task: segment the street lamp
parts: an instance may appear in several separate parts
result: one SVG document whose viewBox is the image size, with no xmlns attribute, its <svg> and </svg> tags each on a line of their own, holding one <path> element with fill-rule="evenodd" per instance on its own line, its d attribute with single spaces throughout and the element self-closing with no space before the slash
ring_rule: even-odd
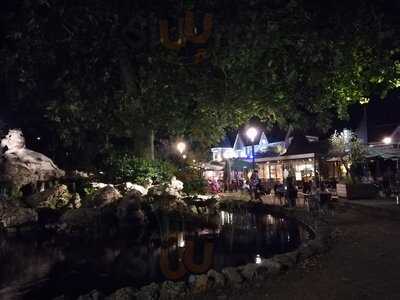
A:
<svg viewBox="0 0 400 300">
<path fill-rule="evenodd" d="M 390 137 L 386 137 L 382 140 L 384 144 L 388 145 L 392 143 L 392 138 Z"/>
<path fill-rule="evenodd" d="M 224 187 L 224 191 L 230 191 L 231 179 L 231 160 L 234 156 L 234 152 L 233 149 L 230 149 L 223 152 L 223 157 L 225 160 L 224 174 L 223 177 L 225 186 Z"/>
<path fill-rule="evenodd" d="M 186 144 L 183 142 L 178 142 L 176 148 L 177 146 L 177 149 L 181 155 L 182 155 L 186 148 Z"/>
<path fill-rule="evenodd" d="M 255 168 L 255 159 L 254 146 L 254 142 L 258 132 L 256 128 L 255 127 L 251 127 L 247 129 L 246 134 L 251 141 L 252 143 L 252 163 L 253 171 Z"/>
<path fill-rule="evenodd" d="M 382 141 L 385 145 L 389 145 L 391 144 L 396 145 L 397 150 L 398 149 L 399 143 L 397 142 L 398 143 L 393 143 L 393 139 L 390 137 L 385 137 L 385 139 L 384 137 Z M 397 173 L 398 172 L 399 166 L 399 158 L 397 158 L 396 169 Z"/>
<path fill-rule="evenodd" d="M 399 205 L 400 203 L 400 197 L 398 191 L 398 179 L 399 165 L 399 159 L 397 156 L 396 161 L 396 174 L 395 178 L 396 188 L 396 204 Z M 391 137 L 385 137 L 382 141 L 385 145 L 394 144 L 391 142 L 393 142 Z M 394 143 L 397 144 L 397 148 L 396 146 L 397 150 L 398 148 L 399 143 Z"/>
</svg>

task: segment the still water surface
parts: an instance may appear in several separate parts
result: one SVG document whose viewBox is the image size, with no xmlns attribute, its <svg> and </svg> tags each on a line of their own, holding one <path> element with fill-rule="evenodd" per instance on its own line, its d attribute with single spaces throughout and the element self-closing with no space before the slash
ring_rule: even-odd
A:
<svg viewBox="0 0 400 300">
<path fill-rule="evenodd" d="M 291 251 L 298 247 L 304 239 L 309 238 L 309 232 L 295 220 L 266 213 L 254 213 L 242 210 L 234 212 L 222 211 L 216 217 L 218 226 L 214 228 L 192 228 L 182 220 L 171 220 L 165 217 L 161 219 L 155 229 L 137 232 L 128 237 L 91 242 L 82 240 L 62 239 L 56 236 L 37 234 L 9 237 L 0 237 L 0 299 L 35 299 L 46 300 L 64 294 L 71 299 L 95 289 L 108 293 L 125 286 L 139 287 L 152 282 L 159 282 L 167 279 L 174 280 L 182 280 L 191 274 L 206 272 L 210 269 L 220 270 L 225 267 L 257 262 L 273 255 Z"/>
</svg>

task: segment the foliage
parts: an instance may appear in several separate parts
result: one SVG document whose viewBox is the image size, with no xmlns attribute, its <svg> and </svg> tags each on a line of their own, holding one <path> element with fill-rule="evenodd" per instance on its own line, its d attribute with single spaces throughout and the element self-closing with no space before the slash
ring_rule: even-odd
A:
<svg viewBox="0 0 400 300">
<path fill-rule="evenodd" d="M 212 37 L 207 46 L 208 57 L 204 65 L 183 64 L 184 51 L 166 50 L 159 44 L 159 18 L 175 20 L 182 14 L 181 1 L 70 1 L 7 1 L 0 14 L 1 22 L 4 26 L 4 40 L 0 48 L 1 78 L 7 83 L 0 86 L 5 96 L 3 109 L 13 112 L 22 127 L 42 131 L 43 141 L 48 146 L 58 150 L 60 156 L 76 163 L 96 163 L 113 152 L 128 153 L 145 158 L 150 152 L 153 133 L 156 141 L 162 138 L 170 141 L 179 136 L 189 137 L 192 144 L 204 148 L 218 141 L 226 129 L 240 126 L 254 115 L 271 124 L 286 126 L 291 124 L 300 128 L 317 127 L 327 130 L 336 116 L 347 117 L 347 105 L 359 101 L 365 101 L 375 93 L 379 93 L 384 97 L 391 89 L 400 87 L 400 76 L 398 29 L 393 25 L 397 17 L 395 3 L 392 14 L 384 14 L 381 6 L 371 1 L 354 1 L 338 6 L 334 1 L 326 1 L 323 6 L 305 1 L 285 0 L 191 1 L 196 13 L 211 12 L 215 21 Z"/>
<path fill-rule="evenodd" d="M 177 174 L 177 178 L 180 180 L 184 183 L 184 187 L 183 191 L 188 194 L 206 194 L 207 184 L 204 178 L 201 173 L 201 170 L 200 170 L 193 166 L 187 166 L 179 171 Z"/>
<path fill-rule="evenodd" d="M 360 140 L 357 137 L 352 131 L 345 129 L 341 132 L 334 131 L 336 132 L 330 138 L 331 151 L 331 155 L 338 157 L 343 165 L 346 169 L 348 175 L 349 175 L 354 179 L 356 175 L 360 175 L 358 170 L 362 169 L 362 164 L 364 163 L 366 151 Z"/>
<path fill-rule="evenodd" d="M 95 193 L 97 189 L 91 185 L 87 185 L 87 186 L 83 188 L 83 193 L 85 198 L 89 198 L 93 196 Z"/>
<path fill-rule="evenodd" d="M 148 160 L 127 155 L 122 155 L 120 156 L 115 156 L 109 159 L 106 173 L 112 180 L 116 180 L 118 182 L 124 182 L 128 181 L 143 185 L 147 185 L 151 179 L 155 183 L 163 183 L 170 180 L 176 171 L 174 166 L 165 161 L 157 160 Z"/>
<path fill-rule="evenodd" d="M 306 1 L 292 1 L 287 5 L 277 9 L 269 9 L 264 1 L 254 1 L 247 5 L 254 9 L 251 14 L 246 13 L 248 8 L 242 2 L 239 7 L 240 11 L 222 34 L 230 38 L 225 42 L 230 46 L 217 48 L 216 63 L 223 69 L 229 83 L 229 91 L 234 99 L 241 103 L 243 98 L 252 99 L 243 104 L 251 107 L 256 114 L 281 124 L 292 124 L 297 127 L 306 128 L 317 124 L 322 128 L 329 128 L 334 112 L 343 118 L 347 116 L 347 105 L 359 101 L 365 101 L 378 86 L 382 92 L 395 87 L 392 83 L 399 78 L 400 73 L 395 69 L 399 59 L 394 54 L 399 51 L 398 44 L 391 44 L 390 39 L 394 39 L 392 25 L 378 13 L 380 7 L 367 3 L 357 3 L 354 10 L 349 9 L 348 5 L 329 5 L 329 1 L 323 6 L 327 9 L 306 6 Z M 254 11 L 258 9 L 260 13 Z"/>
</svg>

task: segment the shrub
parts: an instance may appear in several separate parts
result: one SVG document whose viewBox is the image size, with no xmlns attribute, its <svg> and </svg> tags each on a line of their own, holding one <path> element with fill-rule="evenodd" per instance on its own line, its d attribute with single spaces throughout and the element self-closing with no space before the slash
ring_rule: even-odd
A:
<svg viewBox="0 0 400 300">
<path fill-rule="evenodd" d="M 207 186 L 206 182 L 203 177 L 198 170 L 195 169 L 189 166 L 188 166 L 179 172 L 177 178 L 183 182 L 184 186 L 183 191 L 188 194 L 204 194 L 206 191 Z"/>
<path fill-rule="evenodd" d="M 135 183 L 143 185 L 150 179 L 156 183 L 161 183 L 170 180 L 176 171 L 173 165 L 165 161 L 157 160 L 148 160 L 134 157 L 127 155 L 122 155 L 124 156 L 112 157 L 107 164 L 107 172 L 108 176 L 111 176 L 112 181 L 121 182 L 129 181 Z"/>
</svg>

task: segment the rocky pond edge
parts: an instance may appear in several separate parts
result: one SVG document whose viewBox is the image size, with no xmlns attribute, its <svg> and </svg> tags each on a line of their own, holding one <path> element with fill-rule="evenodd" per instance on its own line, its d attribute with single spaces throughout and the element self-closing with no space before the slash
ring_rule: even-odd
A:
<svg viewBox="0 0 400 300">
<path fill-rule="evenodd" d="M 87 294 L 79 296 L 77 300 L 159 300 L 169 300 L 186 297 L 197 294 L 205 293 L 214 289 L 231 288 L 238 289 L 251 286 L 258 282 L 262 281 L 285 272 L 293 268 L 301 262 L 313 256 L 327 252 L 331 248 L 332 240 L 333 226 L 327 222 L 322 217 L 309 214 L 305 210 L 290 209 L 274 206 L 264 205 L 270 210 L 296 219 L 310 230 L 314 235 L 314 239 L 308 240 L 301 244 L 296 250 L 283 254 L 279 254 L 267 259 L 263 259 L 260 263 L 251 263 L 235 267 L 225 267 L 221 272 L 211 269 L 206 274 L 194 275 L 190 275 L 187 280 L 181 281 L 165 281 L 161 283 L 152 283 L 144 286 L 139 289 L 128 287 L 122 288 L 117 290 L 109 296 L 105 296 L 101 292 L 94 290 Z M 63 300 L 65 296 L 60 296 L 53 300 Z"/>
</svg>

